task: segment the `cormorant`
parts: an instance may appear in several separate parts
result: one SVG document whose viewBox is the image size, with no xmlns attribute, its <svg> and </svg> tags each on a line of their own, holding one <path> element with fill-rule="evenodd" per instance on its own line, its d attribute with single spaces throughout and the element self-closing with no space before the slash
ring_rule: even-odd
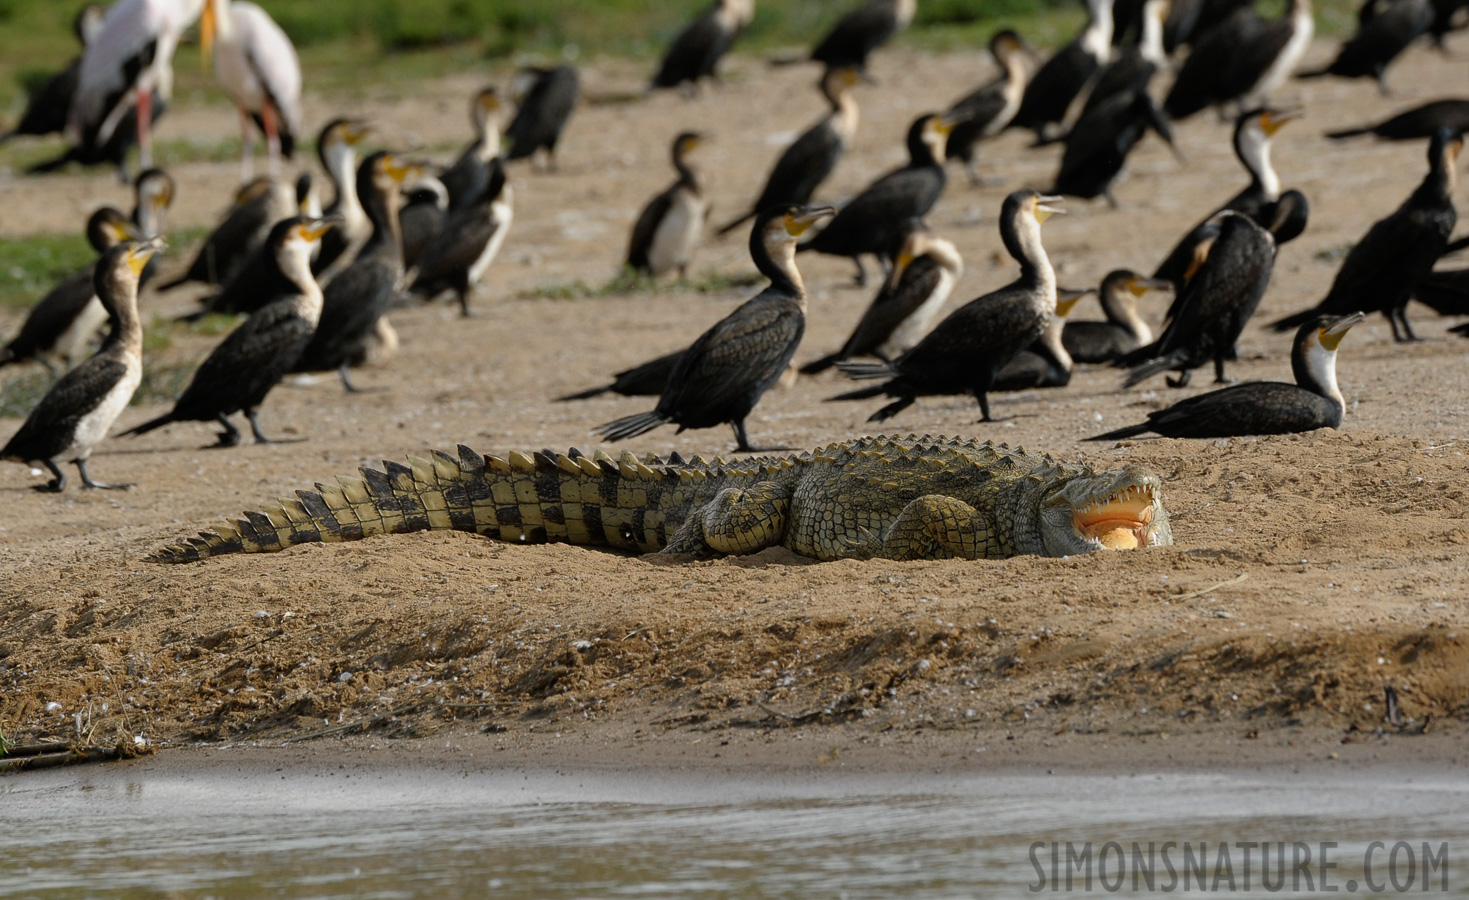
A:
<svg viewBox="0 0 1469 900">
<path fill-rule="evenodd" d="M 53 479 L 38 490 L 60 493 L 67 480 L 58 463 L 74 462 L 86 488 L 125 489 L 132 485 L 93 482 L 86 465 L 92 451 L 105 436 L 120 413 L 126 408 L 142 378 L 142 324 L 136 308 L 138 280 L 149 258 L 161 247 L 161 240 L 154 239 L 144 243 L 124 243 L 107 251 L 97 263 L 93 287 L 112 324 L 101 350 L 57 381 L 45 394 L 21 426 L 0 451 L 0 458 L 31 465 L 40 464 L 51 472 Z"/>
<path fill-rule="evenodd" d="M 351 119 L 335 119 L 325 126 L 318 137 L 317 150 L 322 165 L 333 185 L 335 199 L 324 209 L 324 215 L 337 218 L 339 224 L 324 234 L 312 263 L 312 272 L 317 275 L 326 274 L 339 259 L 351 260 L 350 252 L 361 245 L 372 228 L 356 192 L 357 157 L 355 148 L 369 132 L 369 126 L 364 121 Z"/>
<path fill-rule="evenodd" d="M 163 233 L 163 219 L 175 196 L 175 183 L 171 176 L 161 169 L 151 168 L 140 173 L 134 185 L 135 201 L 132 219 L 143 238 L 157 237 Z"/>
<path fill-rule="evenodd" d="M 1168 57 L 1163 45 L 1163 26 L 1169 7 L 1169 0 L 1146 0 L 1142 9 L 1141 33 L 1137 41 L 1123 46 L 1115 52 L 1114 59 L 1097 73 L 1078 118 L 1082 118 L 1109 97 L 1128 90 L 1147 90 L 1155 74 L 1169 67 Z"/>
<path fill-rule="evenodd" d="M 438 176 L 449 193 L 449 210 L 456 210 L 475 201 L 482 193 L 489 178 L 491 161 L 501 156 L 503 141 L 501 127 L 502 106 L 497 90 L 492 86 L 479 91 L 471 102 L 471 120 L 476 136 L 451 166 Z"/>
<path fill-rule="evenodd" d="M 1434 22 L 1428 30 L 1433 42 L 1440 51 L 1445 51 L 1444 39 L 1449 32 L 1465 28 L 1464 12 L 1469 9 L 1469 0 L 1433 0 L 1432 4 L 1435 14 Z"/>
<path fill-rule="evenodd" d="M 1027 84 L 1021 104 L 1009 126 L 1034 130 L 1038 143 L 1050 140 L 1056 127 L 1063 122 L 1072 103 L 1110 57 L 1113 29 L 1112 0 L 1086 0 L 1089 20 L 1083 31 L 1048 60 Z"/>
<path fill-rule="evenodd" d="M 600 428 L 603 439 L 615 441 L 633 437 L 668 423 L 677 423 L 680 431 L 713 427 L 724 422 L 732 425 L 739 451 L 754 451 L 745 432 L 745 420 L 764 393 L 784 375 L 804 332 L 807 305 L 804 285 L 795 263 L 796 241 L 814 222 L 834 212 L 828 207 L 814 208 L 791 206 L 768 209 L 756 217 L 750 240 L 750 252 L 758 269 L 772 284 L 694 340 L 673 370 L 654 410 L 613 421 Z"/>
<path fill-rule="evenodd" d="M 1090 441 L 1125 439 L 1149 432 L 1176 438 L 1206 438 L 1297 433 L 1341 425 L 1345 404 L 1337 383 L 1335 367 L 1337 349 L 1347 331 L 1365 317 L 1361 312 L 1341 316 L 1319 315 L 1299 326 L 1292 351 L 1292 366 L 1296 385 L 1274 382 L 1247 382 L 1188 398 L 1168 408 L 1150 413 L 1147 422 L 1086 438 Z"/>
<path fill-rule="evenodd" d="M 356 392 L 348 371 L 349 365 L 363 358 L 380 318 L 397 301 L 404 272 L 398 211 L 401 204 L 400 184 L 420 171 L 416 166 L 399 164 L 392 156 L 382 151 L 369 156 L 359 169 L 356 186 L 374 230 L 351 264 L 325 287 L 318 321 L 308 344 L 301 350 L 288 372 L 338 371 L 347 391 Z"/>
<path fill-rule="evenodd" d="M 1079 119 L 1066 138 L 1066 144 L 1053 189 L 1058 194 L 1089 199 L 1102 195 L 1114 209 L 1118 205 L 1110 187 L 1121 172 L 1127 156 L 1150 128 L 1159 134 L 1177 156 L 1170 123 L 1145 89 L 1136 88 L 1114 94 L 1097 105 Z"/>
<path fill-rule="evenodd" d="M 42 136 L 61 132 L 66 128 L 68 112 L 79 80 L 81 61 L 80 54 L 61 71 L 30 87 L 26 109 L 13 129 L 0 133 L 0 144 L 21 135 Z M 105 9 L 101 4 L 89 3 L 79 11 L 74 21 L 74 32 L 83 49 L 100 31 Z"/>
<path fill-rule="evenodd" d="M 1172 287 L 1168 281 L 1146 278 L 1129 269 L 1119 269 L 1111 272 L 1105 277 L 1097 291 L 1101 307 L 1106 317 L 1106 321 L 1067 321 L 1062 334 L 1062 344 L 1075 362 L 1088 363 L 1109 363 L 1153 341 L 1153 332 L 1138 312 L 1137 301 L 1148 291 Z"/>
<path fill-rule="evenodd" d="M 1469 315 L 1469 268 L 1434 270 L 1422 280 L 1415 289 L 1414 298 L 1444 316 L 1460 316 Z M 1449 330 L 1454 333 L 1469 336 L 1469 324 L 1460 324 Z"/>
<path fill-rule="evenodd" d="M 1315 34 L 1310 0 L 1290 0 L 1289 7 L 1280 19 L 1264 20 L 1248 7 L 1241 7 L 1201 37 L 1186 60 L 1164 102 L 1163 109 L 1171 119 L 1182 120 L 1210 105 L 1221 106 L 1234 101 L 1243 110 L 1265 105 L 1271 95 L 1290 75 Z"/>
<path fill-rule="evenodd" d="M 1058 288 L 1056 310 L 1038 339 L 1007 362 L 996 375 L 991 391 L 1004 392 L 1068 386 L 1075 362 L 1064 345 L 1063 333 L 1069 313 L 1082 296 L 1091 293 L 1092 289 L 1078 290 Z"/>
<path fill-rule="evenodd" d="M 1175 297 L 1183 297 L 1185 273 L 1193 262 L 1197 246 L 1213 233 L 1209 224 L 1220 211 L 1233 210 L 1249 216 L 1259 225 L 1269 228 L 1275 205 L 1281 195 L 1280 180 L 1271 162 L 1271 142 L 1276 132 L 1287 123 L 1298 117 L 1299 113 L 1266 108 L 1244 112 L 1237 118 L 1233 136 L 1233 146 L 1236 156 L 1251 176 L 1250 183 L 1197 225 L 1173 248 L 1152 276 L 1173 282 Z"/>
<path fill-rule="evenodd" d="M 207 356 L 170 412 L 129 430 L 124 435 L 139 435 L 178 421 L 217 421 L 223 428 L 216 446 L 227 447 L 238 445 L 241 432 L 227 419 L 232 412 L 244 411 L 257 443 L 270 443 L 259 427 L 256 410 L 268 393 L 292 367 L 314 333 L 322 309 L 322 293 L 310 271 L 311 245 L 334 224 L 332 220 L 295 217 L 276 224 L 268 243 L 275 250 L 280 271 L 289 279 L 295 290 L 258 310 L 232 332 Z"/>
<path fill-rule="evenodd" d="M 96 297 L 94 284 L 96 260 L 63 280 L 31 308 L 18 334 L 0 352 L 0 367 L 37 358 L 54 374 L 53 358 L 59 359 L 67 369 L 89 349 L 93 337 L 106 321 L 106 309 Z M 137 239 L 139 235 L 134 225 L 124 214 L 112 207 L 102 207 L 89 218 L 86 229 L 88 241 L 100 255 L 123 242 Z"/>
<path fill-rule="evenodd" d="M 1430 171 L 1418 188 L 1395 212 L 1374 224 L 1346 256 L 1326 297 L 1316 307 L 1271 323 L 1277 332 L 1293 329 L 1317 314 L 1342 315 L 1351 311 L 1381 312 L 1391 321 L 1395 341 L 1417 341 L 1406 315 L 1406 306 L 1420 280 L 1427 275 L 1444 251 L 1457 220 L 1452 194 L 1456 179 L 1455 164 L 1463 145 L 1463 136 L 1443 128 L 1434 136 L 1429 149 Z"/>
<path fill-rule="evenodd" d="M 1441 129 L 1446 128 L 1460 133 L 1469 131 L 1469 99 L 1443 99 L 1430 102 L 1405 111 L 1377 124 L 1327 133 L 1329 138 L 1340 139 L 1369 134 L 1388 140 L 1413 140 L 1430 138 Z"/>
<path fill-rule="evenodd" d="M 865 189 L 842 209 L 818 234 L 798 247 L 798 251 L 812 250 L 826 254 L 851 257 L 858 267 L 858 284 L 865 284 L 866 273 L 860 258 L 861 254 L 877 254 L 885 265 L 902 235 L 902 229 L 909 220 L 923 217 L 936 203 L 946 184 L 944 164 L 947 139 L 955 123 L 953 119 L 928 113 L 914 121 L 908 132 L 907 143 L 910 159 L 908 164 L 883 176 Z"/>
<path fill-rule="evenodd" d="M 1225 364 L 1232 357 L 1237 339 L 1262 298 L 1272 275 L 1277 246 L 1271 233 L 1240 213 L 1228 209 L 1215 217 L 1219 233 L 1210 246 L 1200 247 L 1208 255 L 1188 280 L 1184 293 L 1174 301 L 1175 315 L 1155 342 L 1119 358 L 1118 365 L 1133 368 L 1123 385 L 1128 388 L 1161 371 L 1178 370 L 1180 377 L 1167 381 L 1171 387 L 1187 386 L 1192 371 L 1213 359 L 1217 383 L 1226 383 Z"/>
<path fill-rule="evenodd" d="M 659 69 L 651 83 L 651 89 L 671 88 L 686 84 L 695 90 L 700 79 L 717 77 L 716 69 L 719 61 L 754 18 L 755 0 L 715 0 L 715 2 L 682 30 L 668 47 Z"/>
<path fill-rule="evenodd" d="M 1384 76 L 1387 66 L 1417 38 L 1428 32 L 1434 21 L 1434 10 L 1430 0 L 1365 0 L 1359 11 L 1358 31 L 1343 44 L 1336 58 L 1326 68 L 1300 73 L 1297 77 L 1310 78 L 1331 75 L 1350 78 L 1371 77 L 1375 79 L 1383 96 L 1391 94 Z"/>
<path fill-rule="evenodd" d="M 447 217 L 448 201 L 447 191 L 437 177 L 425 174 L 407 184 L 403 208 L 398 212 L 402 234 L 404 269 L 411 269 L 416 265 L 422 253 L 441 232 Z"/>
<path fill-rule="evenodd" d="M 550 68 L 524 68 L 517 74 L 511 86 L 518 105 L 517 113 L 504 135 L 510 144 L 505 154 L 508 160 L 533 158 L 538 151 L 544 151 L 548 169 L 557 169 L 556 146 L 577 101 L 580 90 L 578 74 L 573 66 L 564 64 Z"/>
<path fill-rule="evenodd" d="M 844 374 L 855 379 L 890 379 L 882 384 L 829 398 L 843 400 L 885 396 L 897 399 L 870 416 L 869 421 L 884 421 L 911 405 L 917 396 L 974 393 L 986 421 L 993 421 L 987 395 L 1002 367 L 1041 336 L 1056 310 L 1057 291 L 1054 273 L 1041 242 L 1041 224 L 1053 213 L 1062 211 L 1054 205 L 1061 198 L 1043 196 L 1029 189 L 1009 194 L 1000 214 L 1001 237 L 1008 252 L 1022 266 L 1019 280 L 965 304 L 939 323 L 927 336 L 892 363 L 839 363 Z"/>
<path fill-rule="evenodd" d="M 261 176 L 242 186 L 236 193 L 233 206 L 223 220 L 205 240 L 187 271 L 176 278 L 159 286 L 157 290 L 166 291 L 190 282 L 223 284 L 234 278 L 249 259 L 263 244 L 272 226 L 282 219 L 296 214 L 298 205 L 292 185 L 273 177 Z"/>
<path fill-rule="evenodd" d="M 672 163 L 679 176 L 675 183 L 652 199 L 641 212 L 633 227 L 626 264 L 640 274 L 656 277 L 676 269 L 682 280 L 692 255 L 700 240 L 709 209 L 709 202 L 694 170 L 689 166 L 688 156 L 704 139 L 703 135 L 693 132 L 682 132 L 674 139 L 671 151 Z"/>
<path fill-rule="evenodd" d="M 721 227 L 718 233 L 724 235 L 738 227 L 765 209 L 781 205 L 807 205 L 817 187 L 826 180 L 854 139 L 859 116 L 852 90 L 858 78 L 857 70 L 850 68 L 829 68 L 825 72 L 818 86 L 832 109 L 827 115 L 803 134 L 783 152 L 772 170 L 758 199 L 748 211 Z"/>
<path fill-rule="evenodd" d="M 801 367 L 803 374 L 815 374 L 855 356 L 875 356 L 887 363 L 915 345 L 927 333 L 963 272 L 962 258 L 952 243 L 935 235 L 915 219 L 903 240 L 890 275 L 841 349 Z"/>
<path fill-rule="evenodd" d="M 829 67 L 851 67 L 865 72 L 868 56 L 909 26 L 916 12 L 917 0 L 869 0 L 864 5 L 846 14 L 818 44 L 812 51 L 811 59 Z"/>
<path fill-rule="evenodd" d="M 490 176 L 481 196 L 471 205 L 450 212 L 439 235 L 426 246 L 419 258 L 417 274 L 410 288 L 410 292 L 429 300 L 445 290 L 455 291 L 462 315 L 469 316 L 468 295 L 496 256 L 512 225 L 514 192 L 508 182 L 502 161 L 498 159 L 491 162 Z"/>
<path fill-rule="evenodd" d="M 1009 126 L 1020 106 L 1031 72 L 1029 52 L 1020 36 L 1014 31 L 1006 29 L 995 33 L 990 40 L 990 51 L 996 63 L 1002 70 L 999 77 L 962 98 L 950 107 L 947 116 L 956 122 L 946 142 L 946 158 L 962 160 L 972 184 L 978 184 L 980 180 L 975 164 L 975 152 L 977 144 L 997 135 Z"/>
</svg>

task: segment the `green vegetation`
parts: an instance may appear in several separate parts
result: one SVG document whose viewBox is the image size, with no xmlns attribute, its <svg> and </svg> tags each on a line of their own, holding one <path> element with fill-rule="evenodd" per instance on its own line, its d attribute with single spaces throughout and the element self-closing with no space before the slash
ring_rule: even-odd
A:
<svg viewBox="0 0 1469 900">
<path fill-rule="evenodd" d="M 0 241 L 0 307 L 26 308 L 54 287 L 61 280 L 93 260 L 95 253 L 83 235 L 79 233 L 74 235 L 40 235 L 18 240 Z"/>
<path fill-rule="evenodd" d="M 0 383 L 0 418 L 24 419 L 56 381 L 41 365 L 31 365 Z M 130 403 L 134 406 L 149 404 L 171 404 L 179 397 L 198 366 L 197 360 L 150 365 L 145 363 L 142 380 Z"/>
</svg>

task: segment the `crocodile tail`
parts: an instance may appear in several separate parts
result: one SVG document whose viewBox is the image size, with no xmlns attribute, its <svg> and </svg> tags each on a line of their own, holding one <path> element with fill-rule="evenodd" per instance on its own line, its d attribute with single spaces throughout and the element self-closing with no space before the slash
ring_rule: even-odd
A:
<svg viewBox="0 0 1469 900">
<path fill-rule="evenodd" d="M 437 530 L 455 530 L 489 535 L 508 541 L 561 541 L 579 544 L 605 544 L 644 551 L 658 548 L 666 537 L 637 530 L 637 522 L 652 527 L 652 516 L 625 503 L 618 486 L 625 481 L 681 480 L 674 468 L 676 457 L 652 467 L 628 453 L 616 460 L 601 452 L 590 458 L 575 450 L 563 455 L 547 450 L 531 455 L 515 452 L 504 458 L 484 457 L 461 444 L 457 457 L 434 450 L 429 459 L 409 457 L 407 465 L 385 460 L 382 470 L 362 467 L 357 476 L 338 476 L 333 484 L 316 483 L 314 491 L 299 491 L 233 523 L 165 547 L 148 558 L 153 562 L 180 563 L 232 553 L 274 552 L 303 543 L 353 541 L 370 536 Z"/>
</svg>

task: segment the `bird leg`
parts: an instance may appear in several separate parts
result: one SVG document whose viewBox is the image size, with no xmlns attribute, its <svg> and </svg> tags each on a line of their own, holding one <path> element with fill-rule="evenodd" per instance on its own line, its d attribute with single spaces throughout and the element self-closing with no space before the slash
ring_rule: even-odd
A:
<svg viewBox="0 0 1469 900">
<path fill-rule="evenodd" d="M 151 142 L 151 109 L 152 99 L 150 90 L 135 87 L 136 102 L 137 134 L 139 150 L 139 171 L 144 171 L 152 167 Z"/>
<path fill-rule="evenodd" d="M 733 429 L 737 442 L 736 452 L 785 452 L 793 449 L 786 447 L 754 447 L 749 442 L 743 419 L 730 422 Z"/>
<path fill-rule="evenodd" d="M 44 466 L 54 475 L 52 480 L 43 485 L 36 485 L 32 488 L 38 492 L 57 493 L 64 491 L 67 481 L 65 474 L 61 471 L 54 460 L 48 458 L 42 461 Z"/>
<path fill-rule="evenodd" d="M 251 428 L 256 443 L 272 443 L 273 441 L 264 435 L 259 425 L 257 415 L 257 411 L 252 408 L 247 408 L 245 412 Z"/>
<path fill-rule="evenodd" d="M 1214 362 L 1216 384 L 1229 384 L 1234 383 L 1236 379 L 1226 376 L 1225 371 L 1225 362 L 1227 354 L 1221 353 L 1215 357 Z"/>
<path fill-rule="evenodd" d="M 224 413 L 220 413 L 216 416 L 216 420 L 225 430 L 218 435 L 218 441 L 213 448 L 225 448 L 237 446 L 240 442 L 241 434 L 238 428 L 232 424 Z"/>
<path fill-rule="evenodd" d="M 241 167 L 241 184 L 247 183 L 253 176 L 253 153 L 254 135 L 253 124 L 249 112 L 241 105 L 238 109 L 240 124 L 242 146 Z"/>
<path fill-rule="evenodd" d="M 1406 314 L 1406 306 L 1401 306 L 1389 311 L 1389 318 L 1393 321 L 1394 339 L 1403 342 L 1417 342 L 1421 340 L 1414 331 Z M 1398 338 L 1398 326 L 1401 322 L 1402 338 Z"/>
<path fill-rule="evenodd" d="M 1172 388 L 1183 388 L 1188 386 L 1191 378 L 1191 369 L 1180 369 L 1177 377 L 1165 377 L 1165 382 Z"/>
<path fill-rule="evenodd" d="M 381 391 L 381 388 L 377 388 L 369 389 L 356 386 L 351 379 L 349 372 L 349 364 L 343 363 L 338 369 L 338 373 L 345 389 L 349 393 L 373 393 Z"/>
<path fill-rule="evenodd" d="M 470 290 L 468 286 L 456 289 L 457 300 L 461 310 L 462 317 L 469 318 L 472 314 L 469 307 L 468 295 Z"/>
<path fill-rule="evenodd" d="M 261 117 L 266 139 L 268 158 L 268 172 L 273 177 L 279 177 L 281 146 L 278 123 L 275 108 L 268 99 L 262 104 Z"/>
<path fill-rule="evenodd" d="M 118 483 L 114 484 L 95 482 L 90 477 L 87 466 L 87 460 L 79 459 L 74 461 L 82 479 L 82 487 L 88 489 L 126 490 L 135 486 L 130 483 Z"/>
<path fill-rule="evenodd" d="M 1103 195 L 1111 209 L 1115 210 L 1119 209 L 1119 205 L 1112 190 L 1110 183 L 1108 186 L 1103 189 Z"/>
<path fill-rule="evenodd" d="M 784 537 L 789 519 L 791 497 L 783 485 L 769 481 L 756 483 L 747 489 L 727 488 L 719 492 L 714 499 L 694 512 L 671 538 L 661 552 L 667 554 L 688 554 L 707 557 L 713 554 L 739 555 L 754 553 L 780 544 Z"/>
<path fill-rule="evenodd" d="M 867 273 L 860 254 L 852 257 L 857 269 L 857 274 L 855 280 L 856 287 L 865 287 L 867 283 Z"/>
<path fill-rule="evenodd" d="M 980 406 L 982 414 L 981 423 L 987 423 L 1003 421 L 1005 420 L 992 417 L 986 390 L 975 390 L 974 392 Z"/>
</svg>

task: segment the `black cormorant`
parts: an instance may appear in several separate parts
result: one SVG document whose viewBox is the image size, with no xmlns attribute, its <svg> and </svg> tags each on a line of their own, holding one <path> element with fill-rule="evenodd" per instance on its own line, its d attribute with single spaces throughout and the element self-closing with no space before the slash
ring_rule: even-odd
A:
<svg viewBox="0 0 1469 900">
<path fill-rule="evenodd" d="M 651 84 L 651 89 L 671 88 L 686 84 L 694 90 L 701 79 L 717 77 L 716 69 L 719 61 L 754 17 L 755 0 L 715 0 L 715 2 L 682 30 L 671 43 Z"/>
<path fill-rule="evenodd" d="M 1056 311 L 1037 340 L 1006 363 L 996 375 L 991 391 L 1000 392 L 1020 391 L 1032 389 L 1064 387 L 1069 384 L 1075 362 L 1064 344 L 1063 333 L 1069 313 L 1082 296 L 1091 293 L 1092 289 L 1078 290 L 1058 288 Z"/>
<path fill-rule="evenodd" d="M 1086 438 L 1090 441 L 1125 439 L 1150 432 L 1172 438 L 1206 438 L 1297 433 L 1341 425 L 1345 404 L 1336 380 L 1336 351 L 1347 331 L 1364 318 L 1362 312 L 1340 316 L 1318 315 L 1298 328 L 1292 352 L 1292 366 L 1296 384 L 1251 381 L 1192 397 L 1165 409 L 1149 413 L 1147 422 Z"/>
<path fill-rule="evenodd" d="M 298 206 L 293 186 L 276 178 L 261 175 L 240 187 L 235 196 L 233 205 L 222 221 L 205 240 L 188 269 L 176 278 L 158 286 L 158 290 L 166 291 L 190 282 L 210 284 L 223 284 L 234 278 L 247 261 L 263 244 L 274 224 L 282 219 L 297 214 Z"/>
<path fill-rule="evenodd" d="M 826 180 L 850 145 L 857 129 L 859 113 L 851 91 L 858 78 L 857 70 L 849 68 L 831 68 L 826 70 L 819 85 L 831 108 L 829 114 L 804 133 L 784 151 L 774 166 L 758 199 L 748 211 L 720 228 L 719 235 L 730 232 L 764 210 L 775 206 L 808 204 L 817 187 Z"/>
<path fill-rule="evenodd" d="M 1336 58 L 1328 65 L 1320 69 L 1301 73 L 1298 77 L 1309 78 L 1330 75 L 1349 78 L 1370 77 L 1375 78 L 1383 95 L 1390 94 L 1385 77 L 1386 67 L 1415 40 L 1429 31 L 1434 21 L 1434 10 L 1430 0 L 1365 0 L 1359 11 L 1358 31 L 1343 44 Z"/>
<path fill-rule="evenodd" d="M 1290 0 L 1289 8 L 1278 20 L 1264 20 L 1248 6 L 1237 9 L 1200 38 L 1180 70 L 1163 105 L 1165 111 L 1173 120 L 1181 120 L 1211 105 L 1218 106 L 1233 102 L 1242 110 L 1266 105 L 1271 94 L 1291 75 L 1315 33 L 1310 0 Z"/>
<path fill-rule="evenodd" d="M 811 52 L 811 59 L 831 67 L 851 67 L 865 72 L 868 55 L 908 27 L 916 12 L 917 0 L 869 0 L 865 4 L 843 16 Z"/>
<path fill-rule="evenodd" d="M 1141 33 L 1136 42 L 1124 45 L 1115 51 L 1113 60 L 1096 75 L 1078 117 L 1083 117 L 1094 108 L 1113 95 L 1132 89 L 1147 90 L 1157 72 L 1168 68 L 1168 57 L 1163 45 L 1163 28 L 1170 0 L 1147 0 L 1144 4 Z"/>
<path fill-rule="evenodd" d="M 626 264 L 640 274 L 656 277 L 677 269 L 681 280 L 700 240 L 709 209 L 709 202 L 695 172 L 689 165 L 688 156 L 704 140 L 704 136 L 694 132 L 683 132 L 675 138 L 671 150 L 672 164 L 678 174 L 677 181 L 650 201 L 641 212 L 633 227 Z"/>
<path fill-rule="evenodd" d="M 984 421 L 993 421 L 987 396 L 999 371 L 1017 354 L 1038 340 L 1056 311 L 1057 292 L 1054 273 L 1041 241 L 1041 223 L 1058 209 L 1059 197 L 1045 197 L 1028 189 L 1009 194 L 1000 214 L 1000 232 L 1007 251 L 1022 266 L 1019 280 L 969 302 L 946 317 L 926 337 L 893 362 L 876 364 L 845 362 L 838 366 L 849 377 L 860 379 L 889 379 L 882 384 L 829 398 L 845 400 L 885 396 L 897 399 L 870 416 L 869 421 L 884 421 L 908 407 L 918 396 L 973 393 L 979 402 Z"/>
<path fill-rule="evenodd" d="M 923 217 L 936 203 L 946 184 L 944 165 L 946 140 L 954 125 L 954 119 L 928 114 L 916 119 L 908 131 L 907 143 L 910 159 L 908 164 L 883 176 L 865 189 L 844 207 L 818 234 L 798 247 L 799 251 L 813 250 L 825 254 L 852 257 L 857 266 L 859 284 L 865 283 L 866 274 L 860 258 L 861 254 L 876 254 L 886 265 L 909 220 Z"/>
<path fill-rule="evenodd" d="M 1251 218 L 1235 211 L 1217 213 L 1218 235 L 1210 245 L 1199 248 L 1208 254 L 1173 305 L 1176 313 L 1156 341 L 1120 358 L 1118 365 L 1132 368 L 1124 384 L 1128 388 L 1157 373 L 1175 369 L 1181 376 L 1168 382 L 1173 387 L 1187 386 L 1192 371 L 1213 359 L 1217 383 L 1226 383 L 1225 364 L 1232 357 L 1237 339 L 1265 293 L 1273 271 L 1277 244 L 1269 231 L 1257 225 Z"/>
<path fill-rule="evenodd" d="M 416 265 L 421 254 L 441 232 L 447 217 L 448 201 L 447 191 L 437 177 L 423 174 L 405 186 L 404 204 L 399 214 L 403 248 L 403 260 L 405 269 L 411 269 Z"/>
<path fill-rule="evenodd" d="M 544 151 L 548 169 L 557 169 L 556 146 L 578 99 L 580 90 L 578 74 L 573 66 L 564 64 L 550 68 L 526 68 L 518 72 L 512 84 L 512 93 L 516 98 L 518 106 L 517 112 L 505 134 L 508 144 L 505 155 L 508 160 L 534 158 L 538 151 Z"/>
<path fill-rule="evenodd" d="M 614 374 L 613 381 L 609 384 L 556 398 L 557 402 L 587 399 L 609 393 L 615 393 L 625 396 L 660 396 L 667 385 L 669 379 L 685 352 L 685 348 Z"/>
<path fill-rule="evenodd" d="M 1377 124 L 1332 132 L 1326 135 L 1336 140 L 1367 134 L 1390 140 L 1413 140 L 1430 138 L 1441 129 L 1446 128 L 1460 133 L 1469 131 L 1469 99 L 1443 99 L 1429 102 L 1405 111 Z"/>
<path fill-rule="evenodd" d="M 1455 164 L 1464 140 L 1461 135 L 1444 129 L 1436 134 L 1429 147 L 1430 171 L 1418 188 L 1395 212 L 1374 224 L 1346 256 L 1326 297 L 1316 307 L 1271 323 L 1277 332 L 1297 327 L 1317 314 L 1343 315 L 1352 311 L 1382 312 L 1391 322 L 1395 341 L 1417 341 L 1406 314 L 1406 306 L 1420 280 L 1429 273 L 1446 248 L 1457 218 L 1452 195 L 1456 180 Z"/>
<path fill-rule="evenodd" d="M 1095 106 L 1078 120 L 1066 138 L 1066 144 L 1053 189 L 1058 194 L 1089 199 L 1102 195 L 1114 209 L 1118 206 L 1112 191 L 1112 185 L 1121 172 L 1127 156 L 1149 129 L 1156 131 L 1176 154 L 1171 127 L 1166 117 L 1146 90 L 1136 88 L 1114 94 Z"/>
<path fill-rule="evenodd" d="M 124 489 L 132 485 L 93 482 L 86 467 L 90 454 L 128 404 L 142 379 L 142 325 L 137 309 L 138 280 L 149 258 L 162 246 L 158 239 L 143 243 L 126 243 L 108 250 L 96 264 L 94 289 L 111 322 L 111 329 L 98 352 L 61 378 L 47 391 L 19 429 L 0 450 L 0 459 L 47 467 L 54 478 L 38 490 L 61 492 L 67 481 L 58 464 L 74 462 L 86 488 Z"/>
<path fill-rule="evenodd" d="M 935 235 L 915 219 L 897 252 L 892 272 L 841 349 L 801 367 L 800 372 L 807 374 L 818 373 L 837 363 L 859 356 L 874 356 L 886 362 L 895 359 L 919 341 L 927 333 L 963 272 L 962 258 L 952 243 Z"/>
<path fill-rule="evenodd" d="M 259 427 L 256 410 L 270 390 L 286 375 L 310 340 L 321 314 L 322 293 L 310 271 L 311 245 L 333 224 L 331 220 L 295 217 L 277 224 L 268 241 L 277 253 L 279 269 L 293 283 L 296 292 L 282 297 L 255 312 L 229 335 L 204 360 L 171 411 L 130 430 L 124 435 L 139 435 L 178 421 L 216 421 L 225 429 L 218 435 L 218 447 L 238 445 L 241 433 L 228 419 L 229 414 L 244 411 L 257 443 L 270 443 Z"/>
<path fill-rule="evenodd" d="M 767 288 L 702 334 L 682 355 L 653 411 L 618 419 L 601 427 L 602 438 L 614 442 L 639 435 L 665 424 L 676 423 L 680 430 L 707 428 L 728 422 L 734 429 L 738 451 L 753 451 L 745 429 L 745 420 L 764 393 L 779 380 L 786 371 L 804 332 L 807 305 L 804 285 L 795 263 L 796 240 L 817 220 L 832 214 L 832 209 L 791 206 L 768 209 L 756 217 L 750 241 L 751 256 L 760 272 L 772 281 Z"/>
</svg>

